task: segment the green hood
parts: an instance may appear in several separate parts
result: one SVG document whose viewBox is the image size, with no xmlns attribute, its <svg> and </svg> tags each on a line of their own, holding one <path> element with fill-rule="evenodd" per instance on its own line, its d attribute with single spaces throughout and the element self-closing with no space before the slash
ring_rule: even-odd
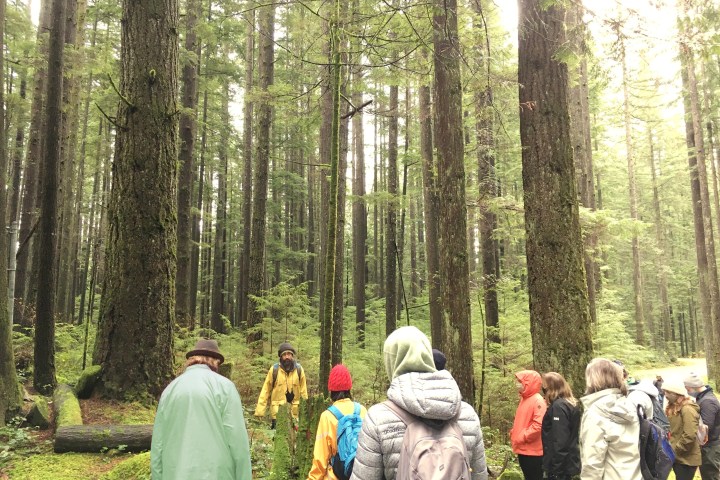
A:
<svg viewBox="0 0 720 480">
<path fill-rule="evenodd" d="M 390 382 L 400 375 L 411 372 L 427 373 L 436 371 L 433 358 L 431 345 L 427 336 L 414 326 L 406 326 L 398 329 L 391 333 L 386 340 L 383 348 L 385 366 Z"/>
</svg>

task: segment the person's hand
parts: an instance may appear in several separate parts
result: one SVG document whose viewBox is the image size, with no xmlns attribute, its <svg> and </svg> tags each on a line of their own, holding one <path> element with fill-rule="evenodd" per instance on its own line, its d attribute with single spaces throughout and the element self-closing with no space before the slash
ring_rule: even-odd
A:
<svg viewBox="0 0 720 480">
<path fill-rule="evenodd" d="M 271 422 L 271 429 L 275 429 L 276 427 L 276 419 L 272 419 Z"/>
</svg>

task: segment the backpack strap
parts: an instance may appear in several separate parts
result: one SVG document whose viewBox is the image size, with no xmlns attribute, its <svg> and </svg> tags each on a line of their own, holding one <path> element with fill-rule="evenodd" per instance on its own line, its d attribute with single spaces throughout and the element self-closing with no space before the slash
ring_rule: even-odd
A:
<svg viewBox="0 0 720 480">
<path fill-rule="evenodd" d="M 326 409 L 329 411 L 335 416 L 338 421 L 344 416 L 336 406 L 332 405 Z"/>
<path fill-rule="evenodd" d="M 274 390 L 276 383 L 278 375 L 279 367 L 279 363 L 275 363 L 273 366 L 272 383 L 271 393 Z M 302 379 L 303 370 L 301 366 L 298 362 L 296 362 L 296 366 L 298 378 L 298 379 L 300 383 L 301 377 Z"/>
<path fill-rule="evenodd" d="M 360 415 L 361 409 L 360 403 L 354 402 L 354 415 Z"/>
<path fill-rule="evenodd" d="M 277 379 L 279 367 L 279 363 L 275 363 L 273 366 L 272 382 L 271 395 L 275 387 Z"/>
<path fill-rule="evenodd" d="M 414 422 L 419 421 L 419 418 L 411 414 L 400 407 L 390 400 L 386 400 L 383 404 L 396 414 L 401 421 L 407 426 Z"/>
</svg>

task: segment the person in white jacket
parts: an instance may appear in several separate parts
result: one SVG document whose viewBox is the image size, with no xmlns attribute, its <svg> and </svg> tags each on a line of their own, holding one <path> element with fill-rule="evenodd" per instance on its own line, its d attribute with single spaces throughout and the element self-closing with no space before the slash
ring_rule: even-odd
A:
<svg viewBox="0 0 720 480">
<path fill-rule="evenodd" d="M 424 421 L 441 424 L 455 418 L 463 434 L 472 480 L 488 480 L 483 438 L 479 418 L 472 406 L 462 401 L 461 393 L 456 382 L 447 370 L 436 371 L 430 341 L 420 330 L 412 326 L 399 328 L 390 334 L 384 344 L 383 353 L 386 371 L 391 382 L 387 397 L 395 406 Z M 386 403 L 379 403 L 369 408 L 362 425 L 351 480 L 395 480 L 401 452 L 406 425 Z"/>
<path fill-rule="evenodd" d="M 586 395 L 581 398 L 584 408 L 580 431 L 581 473 L 581 480 L 642 480 L 640 465 L 639 438 L 639 422 L 637 412 L 632 402 L 627 399 L 627 388 L 623 379 L 622 369 L 611 361 L 603 358 L 596 358 L 589 363 L 586 369 Z"/>
</svg>

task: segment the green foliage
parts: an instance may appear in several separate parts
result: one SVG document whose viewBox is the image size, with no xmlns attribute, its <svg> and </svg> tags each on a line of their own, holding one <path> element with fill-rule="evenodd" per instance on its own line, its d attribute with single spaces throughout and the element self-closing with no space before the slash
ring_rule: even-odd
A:
<svg viewBox="0 0 720 480">
<path fill-rule="evenodd" d="M 605 289 L 600 299 L 599 305 L 597 327 L 594 337 L 595 356 L 599 356 L 611 359 L 618 359 L 627 365 L 647 365 L 663 362 L 658 353 L 636 344 L 629 333 L 634 327 L 628 312 L 614 310 L 613 306 L 617 300 L 617 293 L 609 289 Z"/>
<path fill-rule="evenodd" d="M 128 459 L 120 463 L 109 472 L 102 477 L 102 480 L 150 480 L 150 452 L 146 452 L 141 454 L 133 455 Z"/>
<path fill-rule="evenodd" d="M 31 429 L 18 427 L 23 423 L 24 419 L 18 416 L 14 418 L 5 426 L 0 427 L 0 475 L 13 462 L 22 456 L 33 451 L 37 451 L 39 446 L 36 446 L 31 436 Z"/>
</svg>

